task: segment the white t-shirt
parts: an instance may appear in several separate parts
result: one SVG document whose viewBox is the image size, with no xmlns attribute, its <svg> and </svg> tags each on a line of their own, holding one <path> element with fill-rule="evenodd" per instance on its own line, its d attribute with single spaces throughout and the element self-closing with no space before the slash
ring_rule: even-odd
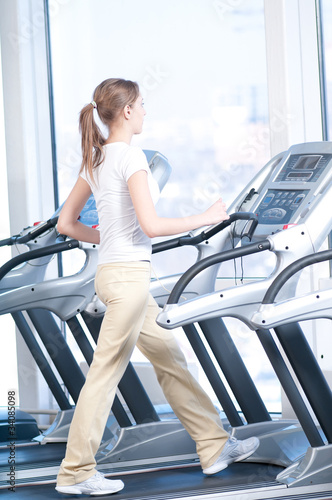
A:
<svg viewBox="0 0 332 500">
<path fill-rule="evenodd" d="M 95 198 L 99 219 L 100 241 L 98 265 L 114 262 L 146 260 L 151 259 L 151 240 L 142 230 L 137 219 L 128 188 L 127 182 L 131 175 L 138 171 L 143 170 L 147 172 L 150 191 L 154 203 L 156 203 L 160 194 L 158 184 L 153 178 L 145 155 L 139 147 L 131 146 L 123 142 L 117 142 L 104 145 L 105 158 L 102 164 L 93 171 L 94 183 L 83 172 L 80 176 L 88 182 Z"/>
</svg>

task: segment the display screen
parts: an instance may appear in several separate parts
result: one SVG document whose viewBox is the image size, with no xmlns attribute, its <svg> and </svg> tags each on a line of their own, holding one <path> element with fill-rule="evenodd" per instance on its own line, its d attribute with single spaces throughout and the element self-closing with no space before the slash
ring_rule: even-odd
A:
<svg viewBox="0 0 332 500">
<path fill-rule="evenodd" d="M 287 176 L 287 179 L 293 179 L 298 180 L 296 179 L 301 179 L 305 180 L 310 178 L 312 176 L 312 172 L 289 172 Z"/>
<path fill-rule="evenodd" d="M 332 158 L 332 154 L 297 154 L 290 156 L 277 175 L 274 181 L 277 182 L 289 182 L 298 184 L 301 183 L 315 183 L 326 169 Z"/>
<path fill-rule="evenodd" d="M 304 155 L 299 157 L 295 164 L 292 168 L 298 170 L 314 170 L 316 167 L 319 161 L 322 157 L 321 155 Z"/>
</svg>

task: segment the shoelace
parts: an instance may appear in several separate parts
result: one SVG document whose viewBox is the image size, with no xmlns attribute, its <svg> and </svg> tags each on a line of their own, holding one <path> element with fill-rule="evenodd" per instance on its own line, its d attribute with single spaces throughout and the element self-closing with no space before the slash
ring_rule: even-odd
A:
<svg viewBox="0 0 332 500">
<path fill-rule="evenodd" d="M 230 437 L 229 440 L 230 444 L 236 444 L 237 443 L 237 439 L 234 437 Z"/>
<path fill-rule="evenodd" d="M 225 453 L 230 457 L 236 457 L 238 454 L 238 449 L 237 447 L 238 441 L 235 437 L 231 437 L 230 439 L 229 437 L 228 447 L 226 451 L 225 449 Z"/>
<path fill-rule="evenodd" d="M 88 480 L 87 485 L 88 486 L 92 488 L 95 488 L 99 486 L 99 490 L 100 488 L 100 484 L 99 484 L 104 478 L 103 474 L 102 474 L 99 472 L 98 472 Z"/>
</svg>

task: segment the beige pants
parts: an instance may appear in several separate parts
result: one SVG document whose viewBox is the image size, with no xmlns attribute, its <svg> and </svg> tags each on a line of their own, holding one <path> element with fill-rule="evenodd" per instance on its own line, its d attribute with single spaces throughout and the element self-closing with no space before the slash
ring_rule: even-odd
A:
<svg viewBox="0 0 332 500">
<path fill-rule="evenodd" d="M 69 433 L 66 454 L 59 471 L 57 484 L 62 486 L 75 484 L 84 481 L 96 473 L 95 455 L 99 447 L 118 384 L 122 377 L 136 345 L 153 365 L 159 382 L 168 401 L 176 414 L 196 444 L 197 451 L 203 468 L 209 467 L 216 459 L 229 436 L 223 428 L 218 414 L 209 398 L 188 370 L 185 359 L 172 333 L 158 326 L 155 320 L 159 310 L 153 298 L 149 295 L 150 273 L 150 265 L 147 261 L 110 264 L 98 267 L 95 283 L 97 294 L 107 307 L 93 359 L 86 380 L 79 397 Z"/>
</svg>

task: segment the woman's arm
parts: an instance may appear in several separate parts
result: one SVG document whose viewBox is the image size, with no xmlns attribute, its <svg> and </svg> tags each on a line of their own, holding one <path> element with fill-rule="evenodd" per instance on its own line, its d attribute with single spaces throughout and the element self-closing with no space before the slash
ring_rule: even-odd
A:
<svg viewBox="0 0 332 500">
<path fill-rule="evenodd" d="M 186 217 L 174 218 L 159 217 L 156 212 L 149 190 L 147 176 L 147 171 L 141 170 L 132 175 L 128 181 L 128 187 L 138 220 L 144 233 L 151 238 L 159 236 L 167 236 L 177 234 L 195 229 L 204 226 L 215 224 L 229 218 L 225 205 L 220 199 L 216 202 L 208 209 L 203 213 Z"/>
<path fill-rule="evenodd" d="M 100 234 L 98 230 L 88 227 L 77 220 L 86 202 L 91 194 L 91 190 L 89 184 L 81 177 L 79 177 L 61 210 L 57 226 L 57 228 L 60 233 L 80 241 L 91 243 L 99 244 L 100 240 Z"/>
</svg>

